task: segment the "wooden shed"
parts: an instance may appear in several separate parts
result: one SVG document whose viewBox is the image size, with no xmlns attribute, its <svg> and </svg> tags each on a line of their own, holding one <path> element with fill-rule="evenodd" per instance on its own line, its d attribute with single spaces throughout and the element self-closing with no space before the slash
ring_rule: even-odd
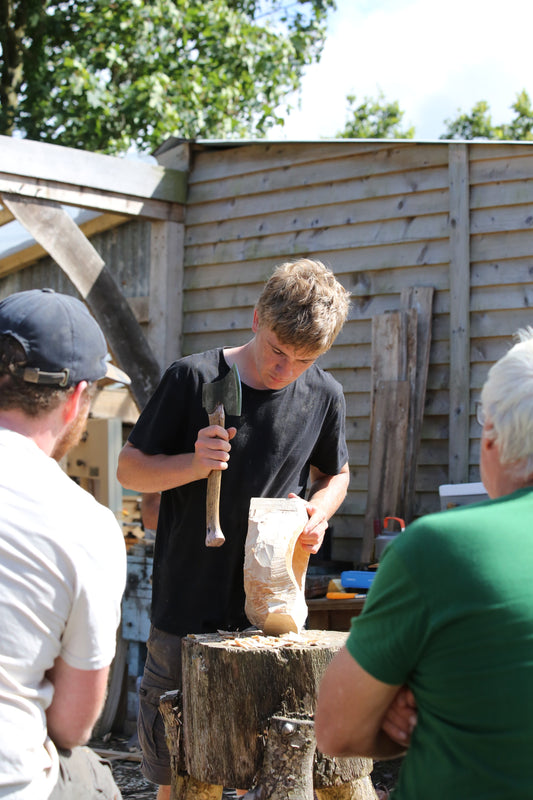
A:
<svg viewBox="0 0 533 800">
<path fill-rule="evenodd" d="M 533 322 L 533 143 L 482 143 L 340 140 L 316 142 L 194 142 L 170 139 L 154 154 L 157 164 L 122 159 L 0 136 L 0 223 L 20 220 L 34 239 L 0 253 L 0 297 L 24 288 L 47 286 L 82 295 L 102 324 L 115 359 L 135 378 L 132 396 L 141 407 L 164 366 L 177 356 L 220 345 L 236 345 L 250 337 L 253 306 L 263 284 L 277 264 L 305 254 L 325 261 L 352 295 L 351 315 L 333 348 L 320 361 L 343 385 L 347 403 L 347 431 L 351 476 L 348 497 L 332 521 L 332 558 L 358 562 L 364 533 L 369 469 L 373 319 L 401 307 L 403 293 L 415 287 L 433 287 L 429 369 L 415 479 L 415 516 L 439 509 L 439 484 L 479 481 L 479 432 L 473 408 L 490 365 L 511 345 L 514 331 Z M 63 205 L 91 210 L 92 218 L 74 222 Z M 119 412 L 127 422 L 135 419 L 135 406 L 125 404 Z"/>
</svg>

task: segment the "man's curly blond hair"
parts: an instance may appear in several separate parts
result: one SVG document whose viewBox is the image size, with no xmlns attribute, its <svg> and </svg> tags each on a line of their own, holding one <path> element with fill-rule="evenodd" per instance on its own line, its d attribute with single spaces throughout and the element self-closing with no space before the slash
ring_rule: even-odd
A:
<svg viewBox="0 0 533 800">
<path fill-rule="evenodd" d="M 318 260 L 306 258 L 291 262 L 284 263 L 277 267 L 265 286 L 256 305 L 259 327 L 266 327 L 272 330 L 281 342 L 305 353 L 318 354 L 325 352 L 330 348 L 341 329 L 347 317 L 350 304 L 350 294 L 337 280 L 331 270 Z"/>
</svg>

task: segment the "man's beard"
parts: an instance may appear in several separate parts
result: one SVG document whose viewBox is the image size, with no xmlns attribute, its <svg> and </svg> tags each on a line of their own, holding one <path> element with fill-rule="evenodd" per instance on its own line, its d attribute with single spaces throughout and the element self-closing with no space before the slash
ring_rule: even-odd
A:
<svg viewBox="0 0 533 800">
<path fill-rule="evenodd" d="M 62 435 L 57 441 L 51 456 L 58 462 L 75 446 L 79 443 L 86 429 L 90 406 L 90 401 L 89 397 L 83 397 L 83 403 L 77 416 L 69 425 Z"/>
</svg>

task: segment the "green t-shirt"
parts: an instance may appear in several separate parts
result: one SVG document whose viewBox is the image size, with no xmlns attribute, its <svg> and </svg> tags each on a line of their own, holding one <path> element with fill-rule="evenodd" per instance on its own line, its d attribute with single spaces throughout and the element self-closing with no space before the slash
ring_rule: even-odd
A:
<svg viewBox="0 0 533 800">
<path fill-rule="evenodd" d="M 389 545 L 382 559 L 362 614 L 353 620 L 347 645 L 350 653 L 364 669 L 378 679 L 389 684 L 409 684 L 418 703 L 418 723 L 400 773 L 394 800 L 508 800 L 533 795 L 533 489 L 525 489 L 504 497 L 419 518 Z"/>
</svg>

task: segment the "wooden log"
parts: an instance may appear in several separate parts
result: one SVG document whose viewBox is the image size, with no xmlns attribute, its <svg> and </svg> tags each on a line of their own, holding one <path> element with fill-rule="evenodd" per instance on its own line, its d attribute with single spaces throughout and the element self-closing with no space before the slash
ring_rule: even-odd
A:
<svg viewBox="0 0 533 800">
<path fill-rule="evenodd" d="M 313 722 L 309 719 L 291 717 L 275 716 L 271 718 L 267 734 L 262 767 L 256 781 L 256 788 L 245 795 L 243 800 L 313 800 L 313 761 L 316 745 Z"/>
<path fill-rule="evenodd" d="M 218 785 L 211 785 L 195 779 L 190 776 L 180 776 L 176 785 L 172 787 L 170 800 L 221 800 L 223 791 L 223 787 Z"/>
<path fill-rule="evenodd" d="M 339 785 L 315 790 L 315 794 L 316 800 L 377 800 L 377 795 L 371 780 L 368 776 L 363 778 Z"/>
<path fill-rule="evenodd" d="M 223 786 L 205 783 L 180 772 L 180 765 L 183 761 L 183 739 L 181 735 L 182 729 L 182 694 L 180 690 L 173 690 L 165 693 L 160 697 L 159 709 L 164 721 L 166 741 L 170 756 L 171 770 L 171 793 L 170 800 L 221 800 Z"/>
<path fill-rule="evenodd" d="M 182 694 L 180 690 L 175 690 L 167 692 L 160 697 L 159 706 L 159 710 L 163 718 L 165 726 L 165 735 L 167 747 L 170 755 L 171 777 L 173 790 L 171 794 L 170 800 L 177 800 L 176 793 L 177 787 L 181 785 L 181 777 L 179 772 L 180 756 L 180 747 L 182 740 L 181 734 L 182 730 Z"/>
<path fill-rule="evenodd" d="M 347 634 L 339 631 L 304 631 L 301 635 L 289 634 L 276 638 L 259 633 L 227 634 L 206 634 L 184 638 L 182 647 L 184 771 L 198 780 L 213 784 L 248 789 L 254 786 L 256 777 L 262 769 L 265 746 L 264 738 L 273 716 L 312 718 L 315 710 L 318 686 L 329 661 L 345 642 Z M 341 759 L 346 782 L 367 776 L 373 767 L 371 759 Z M 314 772 L 322 775 L 318 782 L 326 786 L 331 767 L 321 766 L 325 757 L 316 753 Z"/>
<path fill-rule="evenodd" d="M 332 758 L 317 752 L 315 756 L 314 772 L 314 789 L 317 800 L 376 800 L 376 793 L 370 775 L 374 764 L 371 759 L 361 757 L 353 758 Z"/>
<path fill-rule="evenodd" d="M 251 498 L 250 505 L 248 529 L 245 550 L 244 573 L 244 585 L 246 596 L 245 611 L 249 621 L 267 634 L 277 635 L 289 632 L 298 632 L 303 629 L 308 613 L 305 598 L 305 580 L 309 555 L 298 542 L 298 538 L 309 517 L 302 499 Z"/>
</svg>

